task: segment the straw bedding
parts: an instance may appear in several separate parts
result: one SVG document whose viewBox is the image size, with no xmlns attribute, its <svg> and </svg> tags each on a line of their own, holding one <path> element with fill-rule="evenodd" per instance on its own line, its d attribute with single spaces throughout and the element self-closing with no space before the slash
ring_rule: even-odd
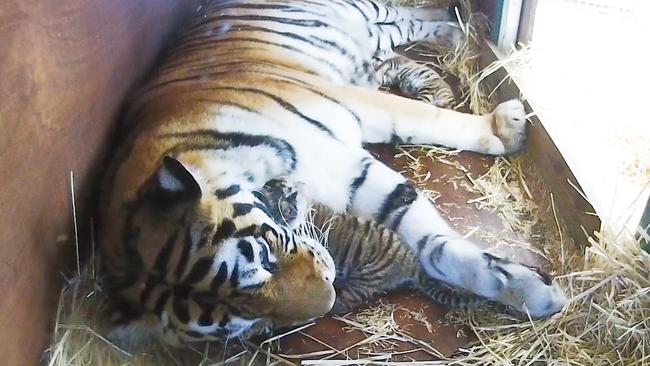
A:
<svg viewBox="0 0 650 366">
<path fill-rule="evenodd" d="M 339 350 L 324 344 L 325 350 L 304 355 L 283 355 L 277 344 L 284 334 L 265 340 L 248 341 L 232 340 L 227 344 L 200 344 L 191 349 L 169 349 L 139 331 L 125 331 L 122 338 L 112 342 L 106 338 L 108 321 L 103 317 L 104 297 L 101 286 L 100 259 L 96 257 L 71 279 L 62 290 L 51 347 L 45 353 L 50 366 L 181 365 L 259 364 L 282 364 L 300 361 L 306 365 L 343 365 L 362 364 L 385 365 L 409 364 L 498 365 L 650 365 L 650 255 L 641 249 L 631 233 L 611 231 L 606 226 L 583 243 L 573 243 L 565 237 L 552 197 L 525 167 L 525 156 L 512 159 L 497 158 L 484 175 L 474 176 L 454 158 L 459 152 L 420 146 L 406 146 L 397 150 L 396 157 L 414 183 L 423 188 L 432 175 L 424 168 L 427 159 L 454 166 L 458 174 L 448 179 L 478 197 L 467 202 L 481 209 L 497 212 L 505 225 L 520 233 L 548 263 L 571 299 L 564 311 L 549 318 L 535 321 L 498 313 L 489 308 L 447 313 L 446 322 L 466 327 L 475 333 L 476 341 L 449 358 L 441 354 L 427 342 L 413 338 L 395 322 L 396 305 L 381 302 L 359 313 L 338 317 L 346 328 L 360 330 L 366 337 L 354 347 L 386 346 L 394 342 L 407 342 L 427 351 L 435 361 L 397 362 L 390 352 L 377 353 L 355 360 L 340 358 L 349 350 Z M 490 110 L 492 103 L 481 81 L 499 65 L 481 71 L 478 67 L 478 41 L 483 22 L 474 16 L 464 27 L 470 36 L 466 43 L 449 52 L 421 45 L 408 52 L 424 55 L 446 76 L 455 78 L 461 102 L 457 108 L 480 113 Z M 506 240 L 495 233 L 477 229 L 469 234 L 488 242 Z M 433 327 L 422 313 L 410 311 L 407 315 L 414 321 Z M 402 4 L 432 4 L 423 0 L 396 1 Z M 427 194 L 433 201 L 440 197 L 439 192 L 428 190 Z M 301 333 L 309 324 L 291 332 Z M 130 339 L 130 334 L 137 334 L 141 339 Z M 138 344 L 138 349 L 131 349 L 131 344 Z"/>
</svg>

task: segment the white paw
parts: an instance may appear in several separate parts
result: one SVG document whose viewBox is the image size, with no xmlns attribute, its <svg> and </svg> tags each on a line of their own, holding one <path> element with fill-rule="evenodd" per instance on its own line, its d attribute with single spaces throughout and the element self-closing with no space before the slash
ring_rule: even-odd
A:
<svg viewBox="0 0 650 366">
<path fill-rule="evenodd" d="M 433 41 L 437 44 L 447 47 L 451 48 L 461 43 L 464 38 L 464 34 L 458 25 L 444 23 L 437 26 L 433 34 Z"/>
<path fill-rule="evenodd" d="M 552 315 L 562 310 L 567 301 L 566 295 L 560 286 L 556 283 L 546 274 L 534 268 L 526 266 L 484 253 L 484 257 L 487 261 L 488 268 L 492 270 L 492 274 L 500 279 L 501 284 L 498 290 L 498 295 L 492 299 L 510 306 L 523 313 L 528 313 L 531 317 L 536 318 Z"/>
<path fill-rule="evenodd" d="M 526 128 L 525 110 L 523 104 L 518 100 L 514 99 L 509 101 L 499 104 L 493 112 L 494 122 L 494 132 L 503 144 L 505 154 L 510 154 L 519 151 L 523 146 L 525 140 Z"/>
<path fill-rule="evenodd" d="M 479 249 L 476 245 L 464 239 L 452 239 L 438 235 L 419 246 L 419 255 L 422 267 L 429 275 L 451 285 L 509 306 L 523 313 L 527 313 L 536 318 L 551 315 L 560 311 L 566 305 L 567 300 L 562 288 L 547 275 L 536 269 L 492 255 Z"/>
</svg>

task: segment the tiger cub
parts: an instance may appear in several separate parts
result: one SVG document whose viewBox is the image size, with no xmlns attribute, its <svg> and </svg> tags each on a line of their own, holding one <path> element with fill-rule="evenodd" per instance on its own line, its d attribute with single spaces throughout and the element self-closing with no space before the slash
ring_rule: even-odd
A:
<svg viewBox="0 0 650 366">
<path fill-rule="evenodd" d="M 372 220 L 360 218 L 348 214 L 338 215 L 320 205 L 315 205 L 309 222 L 298 222 L 301 216 L 299 212 L 305 210 L 306 203 L 301 201 L 298 195 L 298 191 L 282 180 L 271 180 L 263 187 L 262 191 L 270 211 L 277 221 L 287 223 L 298 230 L 306 231 L 324 241 L 327 249 L 334 261 L 336 272 L 334 287 L 336 291 L 336 300 L 329 314 L 339 314 L 347 312 L 385 293 L 402 288 L 409 288 L 417 290 L 442 305 L 453 308 L 467 308 L 477 306 L 490 300 L 451 287 L 426 275 L 416 257 L 400 240 L 396 233 Z"/>
<path fill-rule="evenodd" d="M 446 81 L 432 68 L 401 55 L 392 55 L 391 53 L 377 52 L 374 57 L 376 74 L 373 75 L 378 79 L 379 85 L 394 88 L 401 92 L 404 96 L 443 108 L 452 108 L 456 100 L 452 89 Z"/>
</svg>

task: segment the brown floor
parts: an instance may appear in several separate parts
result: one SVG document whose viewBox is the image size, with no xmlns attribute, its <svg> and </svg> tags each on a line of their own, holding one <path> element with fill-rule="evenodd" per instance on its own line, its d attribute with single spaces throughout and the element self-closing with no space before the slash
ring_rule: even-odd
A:
<svg viewBox="0 0 650 366">
<path fill-rule="evenodd" d="M 478 198 L 477 194 L 463 189 L 460 181 L 467 180 L 464 173 L 451 165 L 426 159 L 421 159 L 427 162 L 426 169 L 432 174 L 424 187 L 440 193 L 440 197 L 436 199 L 435 204 L 456 229 L 465 234 L 478 227 L 482 230 L 496 232 L 503 237 L 519 240 L 524 238 L 505 226 L 497 213 L 479 209 L 466 201 Z M 467 344 L 472 337 L 468 329 L 459 329 L 445 322 L 444 316 L 447 310 L 428 299 L 415 293 L 401 292 L 388 295 L 381 301 L 399 306 L 402 309 L 395 312 L 397 322 L 400 328 L 417 339 L 422 340 L 446 356 L 451 355 L 459 348 Z M 316 324 L 306 329 L 301 333 L 296 333 L 281 339 L 280 353 L 286 355 L 295 355 L 335 349 L 343 350 L 368 337 L 360 332 L 345 329 L 342 322 L 328 317 L 317 321 Z M 430 352 L 419 350 L 422 346 L 398 342 L 398 344 L 389 346 L 384 349 L 374 347 L 374 352 L 389 351 L 393 353 L 404 352 L 404 354 L 394 357 L 392 361 L 423 360 L 436 359 Z M 477 177 L 487 171 L 494 159 L 469 152 L 462 152 L 458 156 L 448 158 L 467 168 L 472 177 Z M 396 150 L 389 147 L 377 147 L 372 150 L 383 161 L 398 170 L 404 170 L 406 158 L 394 158 Z M 520 247 L 509 247 L 505 245 L 499 245 L 498 252 L 529 264 L 538 264 L 537 258 Z M 426 322 L 416 320 L 408 313 L 422 311 L 431 327 L 427 330 Z M 347 355 L 353 359 L 358 357 L 358 347 L 353 347 Z M 314 356 L 309 359 L 318 359 L 324 356 Z M 362 358 L 369 355 L 361 353 Z"/>
</svg>

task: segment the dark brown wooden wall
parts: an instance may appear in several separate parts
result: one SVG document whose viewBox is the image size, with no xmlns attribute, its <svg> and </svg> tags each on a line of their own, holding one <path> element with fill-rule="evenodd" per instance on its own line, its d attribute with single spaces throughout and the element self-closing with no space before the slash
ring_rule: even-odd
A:
<svg viewBox="0 0 650 366">
<path fill-rule="evenodd" d="M 53 317 L 62 277 L 59 273 L 71 263 L 74 246 L 71 240 L 57 242 L 57 236 L 66 235 L 72 238 L 70 219 L 69 170 L 75 171 L 79 200 L 83 202 L 90 190 L 90 181 L 98 169 L 122 100 L 128 91 L 146 72 L 159 51 L 161 44 L 183 17 L 196 9 L 198 1 L 168 0 L 2 0 L 0 4 L 0 319 L 0 365 L 29 365 L 39 363 L 51 331 Z M 88 217 L 81 217 L 80 225 L 88 225 Z"/>
</svg>

